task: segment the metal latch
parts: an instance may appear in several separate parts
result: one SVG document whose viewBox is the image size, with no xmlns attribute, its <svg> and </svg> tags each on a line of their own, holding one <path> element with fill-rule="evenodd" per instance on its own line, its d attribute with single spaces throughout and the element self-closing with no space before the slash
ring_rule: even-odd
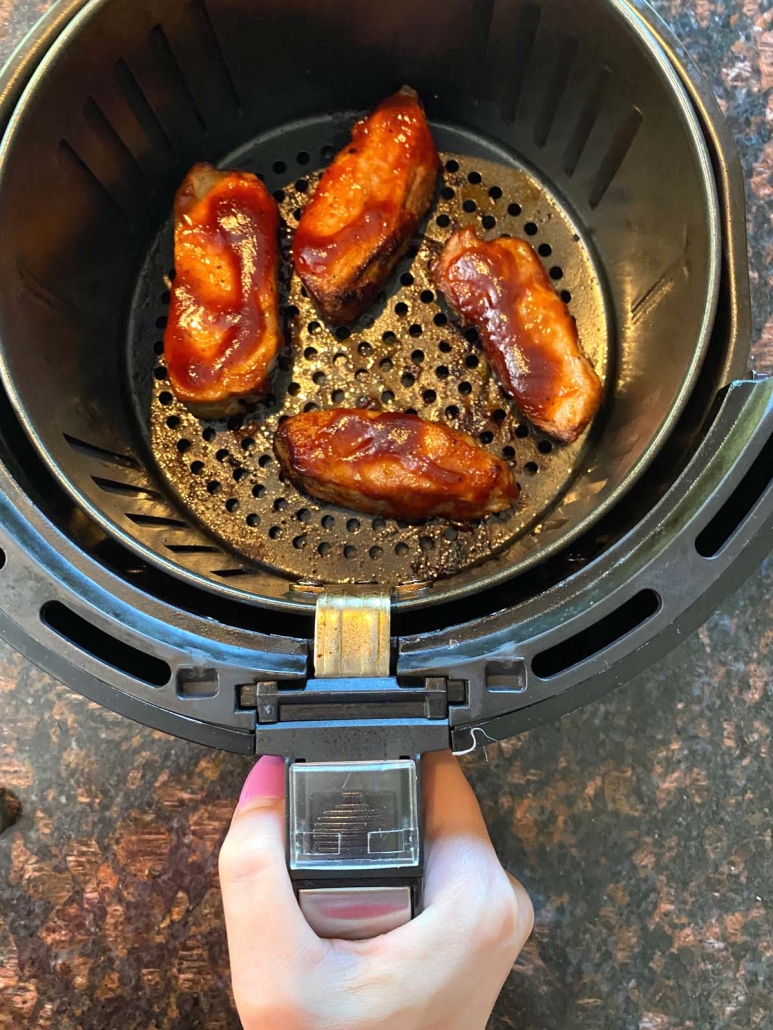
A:
<svg viewBox="0 0 773 1030">
<path fill-rule="evenodd" d="M 342 589 L 333 593 L 324 593 L 318 598 L 316 606 L 314 652 L 315 678 L 320 679 L 364 677 L 385 678 L 390 676 L 391 639 L 390 629 L 391 599 L 389 593 L 366 588 Z"/>
</svg>

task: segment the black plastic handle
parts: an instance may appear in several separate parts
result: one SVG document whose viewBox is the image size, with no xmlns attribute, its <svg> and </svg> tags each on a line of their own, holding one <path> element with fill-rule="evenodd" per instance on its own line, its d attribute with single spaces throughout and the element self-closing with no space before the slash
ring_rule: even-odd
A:
<svg viewBox="0 0 773 1030">
<path fill-rule="evenodd" d="M 320 936 L 354 940 L 374 937 L 399 927 L 418 914 L 421 906 L 424 851 L 420 759 L 402 759 L 393 761 L 319 762 L 287 762 L 287 848 L 288 866 L 300 907 L 309 923 Z"/>
</svg>

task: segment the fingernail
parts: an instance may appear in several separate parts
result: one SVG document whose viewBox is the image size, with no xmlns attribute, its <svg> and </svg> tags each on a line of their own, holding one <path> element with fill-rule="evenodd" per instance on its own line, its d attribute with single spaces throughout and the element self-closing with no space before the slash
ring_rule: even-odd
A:
<svg viewBox="0 0 773 1030">
<path fill-rule="evenodd" d="M 239 800 L 239 806 L 260 798 L 276 798 L 283 797 L 285 793 L 285 781 L 284 758 L 277 756 L 262 756 L 251 770 L 244 784 Z"/>
</svg>

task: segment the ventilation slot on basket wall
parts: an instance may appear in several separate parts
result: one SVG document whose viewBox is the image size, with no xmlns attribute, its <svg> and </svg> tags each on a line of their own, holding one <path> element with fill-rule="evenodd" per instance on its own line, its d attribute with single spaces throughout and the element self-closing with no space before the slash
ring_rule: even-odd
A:
<svg viewBox="0 0 773 1030">
<path fill-rule="evenodd" d="M 607 151 L 602 160 L 591 189 L 589 204 L 592 210 L 596 209 L 608 191 L 633 145 L 643 121 L 643 115 L 636 107 L 614 135 Z"/>
<path fill-rule="evenodd" d="M 66 139 L 60 139 L 58 150 L 59 163 L 62 167 L 70 170 L 71 174 L 77 179 L 95 206 L 102 212 L 112 217 L 120 223 L 125 230 L 130 228 L 130 219 L 127 212 L 109 189 L 86 163 Z"/>
<path fill-rule="evenodd" d="M 192 89 L 183 72 L 169 40 L 162 26 L 158 24 L 152 29 L 150 35 L 151 46 L 159 63 L 162 74 L 171 88 L 188 108 L 203 132 L 208 133 L 209 127 L 195 99 Z"/>
<path fill-rule="evenodd" d="M 135 457 L 125 454 L 119 454 L 94 444 L 64 433 L 64 439 L 73 450 L 87 457 L 103 461 L 121 468 L 141 471 L 142 465 Z"/>
<path fill-rule="evenodd" d="M 702 557 L 709 558 L 716 556 L 738 530 L 770 483 L 773 466 L 773 436 L 767 442 L 731 496 L 704 528 L 695 540 L 695 548 Z"/>
<path fill-rule="evenodd" d="M 574 636 L 536 655 L 532 661 L 532 672 L 541 679 L 548 679 L 573 667 L 613 645 L 650 619 L 660 608 L 660 597 L 653 590 L 642 590 L 616 610 Z"/>
<path fill-rule="evenodd" d="M 174 157 L 176 153 L 168 134 L 151 104 L 128 65 L 122 58 L 116 62 L 115 77 L 117 87 L 133 114 L 137 122 L 153 147 L 154 151 L 161 149 L 165 150 L 170 157 Z"/>
<path fill-rule="evenodd" d="M 212 22 L 205 0 L 196 0 L 191 6 L 191 12 L 198 17 L 201 24 L 201 33 L 203 41 L 209 52 L 211 64 L 219 70 L 235 108 L 241 114 L 243 110 L 242 103 L 221 44 Z"/>
<path fill-rule="evenodd" d="M 502 86 L 501 103 L 501 114 L 504 121 L 508 123 L 514 122 L 517 115 L 527 74 L 529 62 L 536 40 L 542 14 L 541 10 L 536 4 L 527 3 L 520 9 L 516 28 L 512 35 L 511 63 L 508 77 Z"/>
<path fill-rule="evenodd" d="M 44 624 L 76 647 L 102 662 L 133 678 L 138 679 L 151 686 L 158 687 L 166 685 L 171 677 L 171 667 L 165 662 L 131 646 L 97 627 L 60 602 L 51 601 L 41 608 L 41 619 Z"/>
</svg>

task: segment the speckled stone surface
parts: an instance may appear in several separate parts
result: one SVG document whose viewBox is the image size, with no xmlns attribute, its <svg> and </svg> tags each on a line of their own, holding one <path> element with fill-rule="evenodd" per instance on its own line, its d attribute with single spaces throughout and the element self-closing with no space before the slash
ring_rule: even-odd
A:
<svg viewBox="0 0 773 1030">
<path fill-rule="evenodd" d="M 773 725 L 773 563 L 769 561 L 708 625 L 667 659 L 600 704 L 466 761 L 504 864 L 524 880 L 536 902 L 537 928 L 497 1004 L 490 1030 L 742 1030 L 773 1027 L 773 783 L 770 754 Z M 216 853 L 249 763 L 152 733 L 78 698 L 0 644 L 0 787 L 14 790 L 25 807 L 19 822 L 0 836 L 0 1029 L 85 1030 L 239 1027 L 228 994 L 228 967 L 216 874 Z M 757 369 L 773 372 L 773 4 L 768 0 L 658 0 L 657 7 L 687 44 L 719 96 L 740 147 L 748 185 Z M 0 60 L 47 5 L 26 0 L 0 0 Z"/>
</svg>

